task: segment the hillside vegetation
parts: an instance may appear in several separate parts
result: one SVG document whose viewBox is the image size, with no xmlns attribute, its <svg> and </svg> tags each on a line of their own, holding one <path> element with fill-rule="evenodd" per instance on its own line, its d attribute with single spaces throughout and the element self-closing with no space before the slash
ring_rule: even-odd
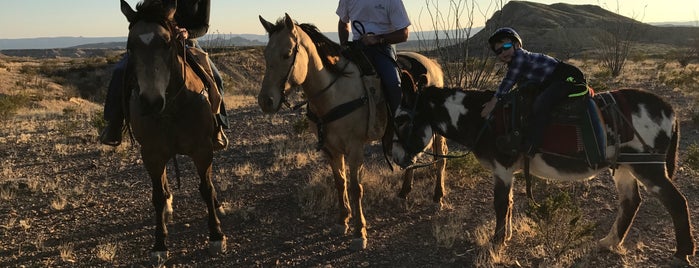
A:
<svg viewBox="0 0 699 268">
<path fill-rule="evenodd" d="M 599 250 L 595 245 L 612 226 L 617 208 L 616 186 L 607 171 L 591 181 L 559 183 L 535 180 L 534 196 L 550 209 L 532 210 L 520 176 L 514 184 L 514 236 L 502 253 L 491 252 L 488 238 L 493 234 L 494 218 L 491 175 L 471 156 L 449 160 L 447 166 L 445 207 L 438 211 L 432 199 L 435 176 L 429 168 L 417 170 L 413 191 L 406 200 L 397 199 L 402 172 L 389 170 L 377 143 L 366 145 L 367 163 L 363 172 L 364 206 L 368 224 L 368 248 L 360 252 L 349 251 L 348 238 L 330 235 L 338 205 L 332 175 L 322 154 L 315 150 L 316 133 L 309 128 L 303 109 L 295 111 L 284 108 L 274 116 L 261 113 L 256 97 L 264 72 L 263 47 L 232 47 L 208 51 L 224 77 L 231 128 L 226 130 L 231 146 L 214 154 L 213 177 L 219 200 L 224 203 L 226 215 L 221 218 L 221 227 L 228 237 L 228 253 L 211 257 L 207 252 L 206 210 L 201 199 L 193 164 L 185 157 L 179 157 L 181 182 L 170 164 L 167 175 L 174 195 L 174 221 L 168 225 L 170 256 L 163 265 L 176 267 L 667 267 L 676 243 L 671 220 L 651 191 L 642 190 L 643 203 L 623 247 L 611 251 Z M 0 195 L 0 267 L 151 267 L 149 252 L 153 242 L 153 211 L 151 185 L 139 154 L 139 146 L 126 137 L 123 145 L 115 148 L 99 144 L 96 137 L 103 126 L 102 106 L 113 66 L 121 57 L 123 50 L 109 50 L 83 57 L 54 56 L 46 59 L 42 54 L 0 56 Z M 672 50 L 686 48 L 673 44 L 651 44 L 636 52 L 621 75 L 613 78 L 595 58 L 577 55 L 569 60 L 583 70 L 597 92 L 630 87 L 654 92 L 672 104 L 679 116 L 681 131 L 679 167 L 673 182 L 686 197 L 694 225 L 699 222 L 699 62 L 682 63 L 671 56 Z M 513 6 L 538 15 L 537 27 L 526 24 L 528 16 L 520 16 L 524 21 L 512 21 L 526 33 L 525 44 L 537 45 L 533 30 L 580 19 L 570 14 L 584 10 L 587 18 L 607 18 L 594 6 L 543 5 L 512 1 L 502 12 L 515 12 Z M 456 155 L 468 153 L 463 147 L 450 143 L 450 151 Z"/>
</svg>

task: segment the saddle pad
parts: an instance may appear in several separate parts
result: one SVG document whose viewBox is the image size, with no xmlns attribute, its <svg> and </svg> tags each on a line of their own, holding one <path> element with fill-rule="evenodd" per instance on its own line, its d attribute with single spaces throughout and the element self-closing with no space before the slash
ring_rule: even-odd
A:
<svg viewBox="0 0 699 268">
<path fill-rule="evenodd" d="M 614 132 L 620 134 L 620 142 L 622 143 L 630 141 L 634 138 L 634 129 L 622 119 L 615 125 L 611 123 L 614 122 L 613 115 L 618 114 L 616 110 L 607 106 L 610 105 L 608 97 L 606 104 L 605 102 L 604 95 L 611 96 L 611 101 L 616 104 L 623 117 L 627 119 L 629 123 L 633 124 L 631 114 L 631 108 L 625 96 L 621 92 L 614 91 L 599 93 L 594 96 L 595 101 L 602 112 L 603 121 L 607 123 L 608 127 L 611 127 Z"/>
<path fill-rule="evenodd" d="M 574 155 L 584 150 L 581 130 L 578 126 L 565 124 L 551 124 L 545 129 L 543 136 L 543 141 L 540 148 L 544 151 L 567 155 Z"/>
</svg>

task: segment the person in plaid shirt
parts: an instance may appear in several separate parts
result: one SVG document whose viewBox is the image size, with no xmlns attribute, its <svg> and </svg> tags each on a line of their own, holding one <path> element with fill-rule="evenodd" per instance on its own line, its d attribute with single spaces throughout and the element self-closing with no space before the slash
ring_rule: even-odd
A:
<svg viewBox="0 0 699 268">
<path fill-rule="evenodd" d="M 490 47 L 497 56 L 499 60 L 507 64 L 508 70 L 491 101 L 485 104 L 481 116 L 488 117 L 498 100 L 516 85 L 520 87 L 528 87 L 532 86 L 542 91 L 535 99 L 530 117 L 530 122 L 523 149 L 528 157 L 532 157 L 541 143 L 544 129 L 550 120 L 550 113 L 554 105 L 580 90 L 575 85 L 586 84 L 585 78 L 582 72 L 576 67 L 544 54 L 530 52 L 522 48 L 522 40 L 519 35 L 513 28 L 505 27 L 496 30 L 488 40 Z"/>
</svg>

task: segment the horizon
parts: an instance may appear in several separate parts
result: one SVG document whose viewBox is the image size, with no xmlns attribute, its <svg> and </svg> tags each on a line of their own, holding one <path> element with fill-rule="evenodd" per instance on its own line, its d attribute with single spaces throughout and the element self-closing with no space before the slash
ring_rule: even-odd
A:
<svg viewBox="0 0 699 268">
<path fill-rule="evenodd" d="M 19 39 L 69 37 L 97 38 L 122 37 L 127 35 L 127 23 L 120 11 L 118 0 L 108 3 L 103 0 L 73 0 L 71 5 L 66 5 L 64 1 L 46 0 L 9 1 L 4 8 L 0 10 L 0 39 Z M 209 33 L 241 35 L 249 34 L 260 35 L 266 34 L 258 19 L 258 15 L 269 21 L 275 21 L 286 13 L 299 22 L 315 24 L 322 32 L 337 32 L 337 16 L 335 12 L 337 1 L 309 0 L 295 0 L 293 4 L 285 0 L 267 0 L 252 3 L 245 1 L 212 1 Z M 647 23 L 695 22 L 695 26 L 699 26 L 697 11 L 699 0 L 680 0 L 670 5 L 661 0 L 634 1 L 630 0 L 619 0 L 611 8 L 606 2 L 600 1 L 573 0 L 565 1 L 545 1 L 531 1 L 543 4 L 564 3 L 578 5 L 587 4 L 596 5 L 613 12 Z M 428 31 L 433 30 L 430 14 L 439 11 L 446 15 L 453 14 L 448 3 L 441 6 L 439 0 L 403 0 L 412 22 L 411 31 Z M 473 27 L 482 27 L 495 11 L 493 0 L 467 0 L 468 7 L 460 7 L 463 14 L 474 4 L 475 14 Z M 72 14 L 77 10 L 82 17 L 74 16 L 62 16 L 57 20 L 55 14 Z M 140 0 L 126 0 L 133 8 Z M 250 14 L 249 18 L 237 14 Z M 22 25 L 22 27 L 12 27 L 8 25 Z M 36 5 L 44 7 L 37 10 Z M 306 7 L 313 5 L 312 10 Z"/>
</svg>

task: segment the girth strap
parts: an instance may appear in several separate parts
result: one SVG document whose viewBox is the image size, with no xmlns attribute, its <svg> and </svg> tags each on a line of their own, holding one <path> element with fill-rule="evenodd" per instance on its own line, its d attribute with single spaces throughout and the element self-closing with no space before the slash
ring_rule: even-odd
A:
<svg viewBox="0 0 699 268">
<path fill-rule="evenodd" d="M 367 95 L 349 102 L 344 103 L 333 108 L 327 113 L 321 117 L 319 117 L 314 113 L 309 110 L 307 113 L 307 117 L 313 122 L 316 123 L 318 132 L 318 138 L 319 140 L 316 149 L 319 150 L 323 147 L 325 131 L 325 124 L 334 121 L 343 117 L 347 115 L 366 104 L 368 100 Z"/>
</svg>

